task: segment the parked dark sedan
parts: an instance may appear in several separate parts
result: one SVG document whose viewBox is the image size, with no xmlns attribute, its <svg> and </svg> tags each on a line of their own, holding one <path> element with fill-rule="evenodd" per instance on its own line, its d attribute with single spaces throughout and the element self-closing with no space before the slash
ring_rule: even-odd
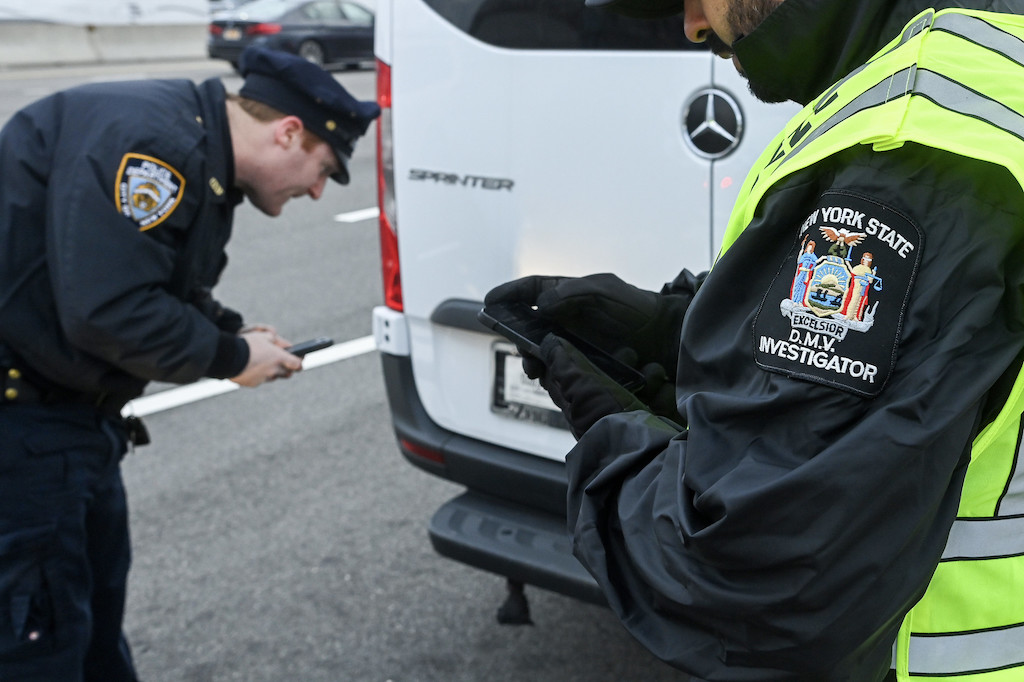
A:
<svg viewBox="0 0 1024 682">
<path fill-rule="evenodd" d="M 320 65 L 358 66 L 361 62 L 373 60 L 374 15 L 368 8 L 347 0 L 253 0 L 233 9 L 215 14 L 209 26 L 208 53 L 210 57 L 227 60 L 236 68 L 242 51 L 251 43 L 296 54 Z"/>
</svg>

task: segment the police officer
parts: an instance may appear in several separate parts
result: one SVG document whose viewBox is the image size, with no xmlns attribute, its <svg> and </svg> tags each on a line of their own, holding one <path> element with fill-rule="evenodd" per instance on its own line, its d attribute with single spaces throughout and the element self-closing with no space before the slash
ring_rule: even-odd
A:
<svg viewBox="0 0 1024 682">
<path fill-rule="evenodd" d="M 567 328 L 634 361 L 648 376 L 648 387 L 634 395 L 617 386 L 571 344 L 552 333 L 524 369 L 542 379 L 579 439 L 567 458 L 569 522 L 576 555 L 594 576 L 627 629 L 659 657 L 703 680 L 1020 680 L 1024 674 L 1024 458 L 1019 456 L 1024 398 L 1024 229 L 1024 98 L 1024 2 L 1004 0 L 586 0 L 643 17 L 683 13 L 687 36 L 737 64 L 755 94 L 773 102 L 789 98 L 806 106 L 765 150 L 740 192 L 719 257 L 709 274 L 682 274 L 659 292 L 643 291 L 607 274 L 576 278 L 533 276 L 498 286 L 486 302 L 525 301 Z M 665 379 L 675 389 L 671 401 L 660 390 Z"/>
<path fill-rule="evenodd" d="M 157 80 L 86 85 L 55 94 L 17 111 L 0 133 L 0 479 L 0 680 L 27 682 L 123 682 L 137 679 L 121 627 L 129 556 L 128 524 L 119 463 L 129 441 L 145 441 L 142 425 L 121 419 L 121 408 L 152 380 L 185 383 L 205 377 L 228 378 L 247 387 L 290 376 L 302 366 L 270 325 L 245 325 L 240 314 L 220 305 L 210 293 L 223 267 L 235 207 L 246 197 L 260 210 L 275 217 L 293 196 L 321 197 L 328 177 L 345 185 L 353 146 L 379 112 L 376 103 L 356 101 L 330 74 L 298 57 L 251 47 L 240 59 L 244 82 L 238 95 L 228 95 L 221 81 Z"/>
</svg>

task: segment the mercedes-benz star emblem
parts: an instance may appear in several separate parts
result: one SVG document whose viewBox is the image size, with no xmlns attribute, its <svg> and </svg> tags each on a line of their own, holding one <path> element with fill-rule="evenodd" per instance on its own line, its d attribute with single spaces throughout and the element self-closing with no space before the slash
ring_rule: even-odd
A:
<svg viewBox="0 0 1024 682">
<path fill-rule="evenodd" d="M 683 119 L 685 138 L 688 145 L 694 153 L 703 158 L 714 159 L 722 158 L 732 152 L 741 140 L 743 128 L 742 112 L 734 98 L 724 91 L 713 88 L 706 88 L 694 94 L 687 102 L 684 108 Z"/>
</svg>

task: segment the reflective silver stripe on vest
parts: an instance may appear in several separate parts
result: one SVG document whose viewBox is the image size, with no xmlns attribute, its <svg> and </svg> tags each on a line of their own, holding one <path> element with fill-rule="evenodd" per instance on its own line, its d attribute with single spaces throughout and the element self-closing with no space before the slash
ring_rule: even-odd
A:
<svg viewBox="0 0 1024 682">
<path fill-rule="evenodd" d="M 999 53 L 1020 64 L 1024 65 L 1024 41 L 1017 37 L 1000 29 L 977 17 L 957 13 L 941 15 L 934 23 L 933 29 L 947 32 L 966 39 L 983 47 Z"/>
<path fill-rule="evenodd" d="M 973 519 L 964 518 L 958 519 L 953 523 L 947 543 L 942 555 L 942 561 L 950 561 L 972 559 L 990 559 L 1024 555 L 1024 516 L 1016 517 L 979 518 Z"/>
<path fill-rule="evenodd" d="M 1014 468 L 995 510 L 996 517 L 958 518 L 954 522 L 942 556 L 943 562 L 968 559 L 989 559 L 1024 555 L 1024 438 L 1018 435 L 1018 447 L 1014 461 Z"/>
<path fill-rule="evenodd" d="M 911 634 L 908 667 L 910 675 L 929 676 L 960 676 L 1010 670 L 1024 672 L 1024 623 L 1011 626 L 968 632 L 935 635 Z M 942 557 L 943 561 L 980 560 L 1023 556 L 1024 550 L 1024 458 L 1018 437 L 1018 448 L 1013 464 L 1014 468 L 994 512 L 998 517 L 960 518 L 954 522 Z M 940 107 L 982 120 L 1024 141 L 1024 116 L 1000 103 L 936 73 L 919 69 L 913 93 L 925 97 Z M 976 17 L 955 13 L 939 16 L 931 29 L 949 32 L 987 49 L 998 53 L 1024 67 L 1024 41 Z M 1022 599 L 1020 594 L 1006 594 L 1008 600 Z"/>
<path fill-rule="evenodd" d="M 860 112 L 881 105 L 909 94 L 913 88 L 917 70 L 916 65 L 904 69 L 886 78 L 854 99 L 837 112 L 813 129 L 804 139 L 799 141 L 781 162 L 780 167 L 799 154 L 806 146 L 826 133 L 838 124 Z"/>
<path fill-rule="evenodd" d="M 961 675 L 994 671 L 1024 666 L 1024 624 L 1004 628 L 967 633 L 933 636 L 912 635 L 909 650 L 909 672 L 913 675 Z"/>
<path fill-rule="evenodd" d="M 1024 116 L 995 100 L 983 96 L 957 82 L 935 73 L 924 69 L 918 71 L 914 93 L 925 97 L 944 108 L 985 121 L 1019 138 L 1024 140 Z"/>
<path fill-rule="evenodd" d="M 899 41 L 888 50 L 877 57 L 881 58 L 902 46 L 931 26 L 935 11 L 930 11 L 912 24 L 906 27 Z M 844 83 L 852 79 L 869 66 L 871 61 L 860 66 L 823 93 L 814 108 L 814 112 L 818 113 L 831 102 L 832 95 L 840 89 Z"/>
<path fill-rule="evenodd" d="M 780 163 L 780 167 L 798 154 L 802 149 L 840 123 L 860 112 L 889 102 L 911 93 L 925 97 L 943 108 L 982 120 L 1024 140 L 1024 117 L 1008 107 L 948 78 L 924 69 L 918 70 L 915 65 L 894 73 L 857 97 L 810 132 L 807 137 L 799 142 Z M 955 13 L 939 16 L 931 27 L 957 36 L 1003 55 L 1024 67 L 1024 41 L 978 18 Z M 901 45 L 927 27 L 931 17 L 925 17 L 904 33 Z M 837 91 L 846 80 L 857 75 L 859 69 L 831 89 Z M 824 107 L 829 100 L 827 93 L 820 99 Z"/>
</svg>

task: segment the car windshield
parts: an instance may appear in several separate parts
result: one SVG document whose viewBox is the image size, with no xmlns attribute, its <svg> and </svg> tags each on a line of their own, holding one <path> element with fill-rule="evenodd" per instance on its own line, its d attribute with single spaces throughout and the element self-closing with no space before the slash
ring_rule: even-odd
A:
<svg viewBox="0 0 1024 682">
<path fill-rule="evenodd" d="M 256 21 L 270 21 L 278 18 L 286 12 L 294 8 L 300 3 L 295 0 L 252 0 L 236 10 L 235 15 L 237 19 Z"/>
</svg>

